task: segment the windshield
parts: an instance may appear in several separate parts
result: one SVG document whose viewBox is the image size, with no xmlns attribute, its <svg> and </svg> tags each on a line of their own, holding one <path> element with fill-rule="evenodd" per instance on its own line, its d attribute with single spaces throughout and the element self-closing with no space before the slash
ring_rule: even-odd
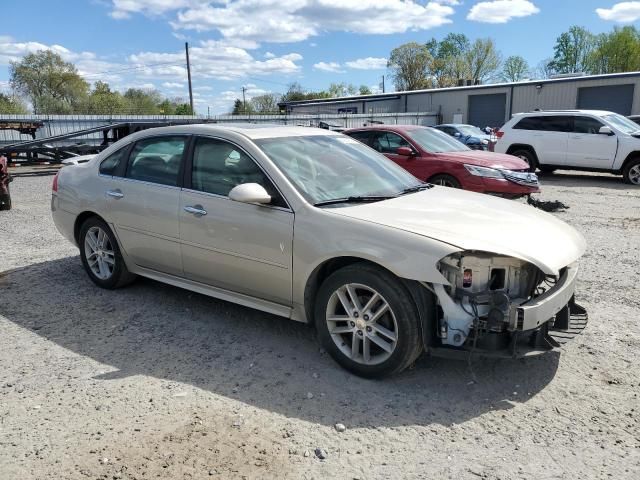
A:
<svg viewBox="0 0 640 480">
<path fill-rule="evenodd" d="M 627 118 L 621 115 L 617 114 L 611 114 L 603 117 L 604 120 L 611 125 L 625 134 L 629 134 L 637 132 L 640 130 L 640 126 Z"/>
<path fill-rule="evenodd" d="M 486 132 L 483 132 L 480 128 L 470 125 L 460 125 L 456 127 L 463 135 L 472 136 L 478 136 L 483 137 L 487 136 Z"/>
<path fill-rule="evenodd" d="M 343 135 L 316 135 L 311 136 L 272 138 L 256 140 L 255 142 L 293 184 L 298 191 L 312 204 L 350 197 L 396 196 L 408 188 L 414 187 L 423 183 L 387 158 L 354 139 Z"/>
<path fill-rule="evenodd" d="M 439 153 L 463 151 L 471 150 L 458 140 L 443 132 L 434 128 L 423 127 L 412 129 L 407 131 L 407 134 L 426 151 L 432 153 Z"/>
</svg>

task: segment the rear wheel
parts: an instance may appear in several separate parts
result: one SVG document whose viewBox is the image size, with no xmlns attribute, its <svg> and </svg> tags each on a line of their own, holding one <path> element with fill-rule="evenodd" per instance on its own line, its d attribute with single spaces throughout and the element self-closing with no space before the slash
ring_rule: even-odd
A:
<svg viewBox="0 0 640 480">
<path fill-rule="evenodd" d="M 530 150 L 526 149 L 520 149 L 512 152 L 511 151 L 511 155 L 515 156 L 525 161 L 529 166 L 529 171 L 534 173 L 538 165 L 538 163 L 534 153 Z"/>
<path fill-rule="evenodd" d="M 538 166 L 539 170 L 545 173 L 552 173 L 557 169 L 554 167 L 542 166 Z"/>
<path fill-rule="evenodd" d="M 640 185 L 640 158 L 637 158 L 628 163 L 623 170 L 623 178 L 624 182 L 629 184 L 636 185 Z"/>
<path fill-rule="evenodd" d="M 97 217 L 91 217 L 82 224 L 79 237 L 80 256 L 84 267 L 91 280 L 97 285 L 103 288 L 112 289 L 121 287 L 130 283 L 135 279 L 135 275 L 129 272 L 123 259 L 115 237 L 106 223 Z"/>
<path fill-rule="evenodd" d="M 459 181 L 454 177 L 450 175 L 444 174 L 440 174 L 434 176 L 429 179 L 429 183 L 436 185 L 445 186 L 447 187 L 460 189 L 462 187 Z"/>
<path fill-rule="evenodd" d="M 344 368 L 362 377 L 377 378 L 400 372 L 416 360 L 422 351 L 422 344 L 419 327 L 419 316 L 417 307 L 399 279 L 386 271 L 366 264 L 355 264 L 336 271 L 324 281 L 318 292 L 314 312 L 316 325 L 320 341 L 329 354 Z"/>
</svg>

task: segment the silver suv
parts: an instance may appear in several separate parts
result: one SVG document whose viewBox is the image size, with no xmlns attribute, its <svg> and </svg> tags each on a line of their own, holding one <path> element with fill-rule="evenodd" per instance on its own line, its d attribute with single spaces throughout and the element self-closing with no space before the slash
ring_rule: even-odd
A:
<svg viewBox="0 0 640 480">
<path fill-rule="evenodd" d="M 557 169 L 568 169 L 609 172 L 623 176 L 625 183 L 640 185 L 640 126 L 627 118 L 613 112 L 590 110 L 566 110 L 562 111 L 538 111 L 517 114 L 497 132 L 496 152 L 511 154 L 521 158 L 529 163 L 531 171 L 538 169 L 544 172 L 551 172 Z"/>
</svg>

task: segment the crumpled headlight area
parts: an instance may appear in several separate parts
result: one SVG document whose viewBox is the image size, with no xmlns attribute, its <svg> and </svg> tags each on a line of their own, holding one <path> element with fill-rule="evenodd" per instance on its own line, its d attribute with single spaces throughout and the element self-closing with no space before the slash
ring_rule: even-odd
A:
<svg viewBox="0 0 640 480">
<path fill-rule="evenodd" d="M 487 178 L 504 179 L 504 175 L 503 175 L 501 170 L 487 167 L 482 167 L 468 164 L 464 164 L 464 166 L 471 175 Z"/>
<path fill-rule="evenodd" d="M 432 285 L 442 315 L 438 320 L 439 335 L 444 345 L 463 346 L 473 328 L 478 334 L 489 332 L 499 333 L 516 330 L 516 308 L 531 299 L 544 276 L 538 268 L 523 260 L 491 253 L 474 251 L 457 253 L 443 258 L 437 266 L 450 285 Z"/>
</svg>

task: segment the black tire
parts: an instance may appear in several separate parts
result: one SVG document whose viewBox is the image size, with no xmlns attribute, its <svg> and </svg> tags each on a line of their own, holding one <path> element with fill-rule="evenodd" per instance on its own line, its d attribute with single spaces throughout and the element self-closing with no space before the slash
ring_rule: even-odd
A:
<svg viewBox="0 0 640 480">
<path fill-rule="evenodd" d="M 450 175 L 446 174 L 438 174 L 431 177 L 428 182 L 435 185 L 447 186 L 445 187 L 461 189 L 462 188 L 461 183 L 454 177 Z"/>
<path fill-rule="evenodd" d="M 383 269 L 364 263 L 356 263 L 343 268 L 330 275 L 322 284 L 317 294 L 314 309 L 314 317 L 320 343 L 336 362 L 349 371 L 357 375 L 368 378 L 380 378 L 398 373 L 408 367 L 419 357 L 423 350 L 418 310 L 410 294 L 398 278 Z M 379 324 L 394 316 L 395 323 L 396 333 L 395 347 L 387 358 L 379 363 L 367 365 L 361 361 L 355 361 L 340 350 L 329 331 L 327 315 L 332 295 L 339 289 L 348 284 L 358 284 L 375 290 L 389 306 L 390 312 L 380 317 Z M 356 336 L 355 332 L 338 338 L 344 338 L 343 346 Z M 364 356 L 364 343 L 359 343 L 358 347 Z M 374 335 L 383 338 L 374 331 L 366 336 Z M 372 342 L 369 348 L 378 348 Z M 366 316 L 362 315 L 364 321 Z"/>
<path fill-rule="evenodd" d="M 623 170 L 623 179 L 625 183 L 638 186 L 640 183 L 640 179 L 637 175 L 638 170 L 640 170 L 640 158 L 636 158 L 628 162 L 625 166 Z"/>
<path fill-rule="evenodd" d="M 523 160 L 528 163 L 530 172 L 535 172 L 536 168 L 538 167 L 538 163 L 537 159 L 535 155 L 532 150 L 526 149 L 518 149 L 510 153 L 510 154 L 519 158 Z"/>
<path fill-rule="evenodd" d="M 122 287 L 130 283 L 135 280 L 136 276 L 128 271 L 115 237 L 108 225 L 101 219 L 97 217 L 90 217 L 81 225 L 79 236 L 79 243 L 81 261 L 90 279 L 97 285 L 102 288 L 109 289 L 114 289 Z M 114 263 L 111 275 L 106 279 L 99 278 L 89 265 L 85 243 L 88 232 L 95 227 L 101 229 L 106 235 L 113 254 Z"/>
<path fill-rule="evenodd" d="M 9 193 L 5 194 L 0 194 L 0 211 L 6 211 L 11 210 L 12 205 L 11 201 L 11 197 Z"/>
<path fill-rule="evenodd" d="M 538 166 L 538 167 L 541 172 L 550 174 L 557 170 L 555 167 L 543 166 Z"/>
</svg>

